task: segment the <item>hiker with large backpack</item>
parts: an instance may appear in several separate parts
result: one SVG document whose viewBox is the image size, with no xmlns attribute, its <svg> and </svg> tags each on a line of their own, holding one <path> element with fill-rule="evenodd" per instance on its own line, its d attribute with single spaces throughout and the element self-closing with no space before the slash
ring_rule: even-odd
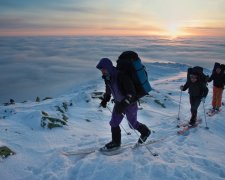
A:
<svg viewBox="0 0 225 180">
<path fill-rule="evenodd" d="M 225 65 L 215 62 L 214 67 L 211 75 L 208 81 L 209 82 L 213 81 L 213 91 L 212 104 L 212 108 L 211 112 L 214 113 L 216 113 L 220 111 L 220 108 L 222 104 L 222 97 L 225 81 L 225 75 L 224 73 L 225 69 Z"/>
<path fill-rule="evenodd" d="M 201 102 L 205 103 L 205 99 L 208 93 L 208 89 L 206 84 L 207 78 L 203 73 L 203 68 L 196 66 L 197 67 L 190 68 L 188 69 L 187 76 L 187 80 L 185 84 L 185 85 L 180 86 L 181 91 L 185 91 L 188 89 L 191 108 L 191 117 L 189 123 L 190 126 L 194 126 L 196 122 L 197 118 L 197 114 L 198 108 Z"/>
<path fill-rule="evenodd" d="M 145 87 L 151 87 L 146 85 L 144 86 L 145 82 L 139 85 L 139 89 L 135 86 L 135 82 L 132 78 L 138 75 L 133 74 L 132 73 L 133 77 L 126 72 L 120 64 L 120 60 L 124 61 L 124 64 L 122 63 L 124 65 L 126 64 L 126 69 L 129 65 L 129 62 L 127 65 L 125 62 L 134 55 L 138 57 L 133 56 L 137 59 L 130 59 L 132 63 L 139 59 L 137 54 L 133 52 L 127 51 L 131 53 L 126 54 L 128 52 L 124 52 L 125 56 L 123 56 L 124 54 L 122 53 L 117 62 L 117 68 L 113 66 L 111 59 L 105 58 L 101 59 L 97 65 L 97 69 L 101 70 L 103 76 L 102 77 L 105 82 L 105 87 L 106 87 L 103 99 L 100 104 L 103 108 L 107 108 L 107 104 L 110 100 L 112 95 L 114 99 L 114 107 L 112 112 L 112 116 L 110 122 L 112 136 L 112 140 L 104 146 L 104 150 L 109 150 L 118 148 L 121 144 L 121 133 L 120 124 L 125 115 L 126 115 L 128 121 L 131 128 L 136 129 L 141 134 L 138 143 L 144 143 L 151 133 L 151 132 L 147 126 L 137 121 L 137 114 L 138 108 L 137 101 L 144 93 L 147 94 Z M 138 94 L 137 89 L 139 92 L 142 88 L 142 95 Z M 147 76 L 147 74 L 144 75 Z"/>
</svg>

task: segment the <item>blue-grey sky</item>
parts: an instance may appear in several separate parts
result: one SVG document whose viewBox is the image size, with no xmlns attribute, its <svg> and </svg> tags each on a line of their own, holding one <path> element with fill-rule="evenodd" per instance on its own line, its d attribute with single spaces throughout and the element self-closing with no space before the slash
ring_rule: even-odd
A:
<svg viewBox="0 0 225 180">
<path fill-rule="evenodd" d="M 165 35 L 173 37 L 189 35 L 225 36 L 225 0 L 138 0 L 100 0 L 96 1 L 92 0 L 65 0 L 61 1 L 53 0 L 40 0 L 36 1 L 26 0 L 0 0 L 0 35 L 87 35 Z"/>
</svg>

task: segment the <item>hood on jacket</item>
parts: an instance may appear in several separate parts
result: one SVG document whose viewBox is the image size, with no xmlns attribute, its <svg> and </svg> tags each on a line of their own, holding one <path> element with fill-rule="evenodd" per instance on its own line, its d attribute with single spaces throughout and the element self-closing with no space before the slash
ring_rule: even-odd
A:
<svg viewBox="0 0 225 180">
<path fill-rule="evenodd" d="M 113 73 L 113 71 L 115 67 L 113 65 L 111 60 L 107 58 L 102 58 L 97 65 L 96 68 L 100 70 L 104 68 L 105 69 L 109 72 L 110 75 L 114 74 Z"/>
</svg>

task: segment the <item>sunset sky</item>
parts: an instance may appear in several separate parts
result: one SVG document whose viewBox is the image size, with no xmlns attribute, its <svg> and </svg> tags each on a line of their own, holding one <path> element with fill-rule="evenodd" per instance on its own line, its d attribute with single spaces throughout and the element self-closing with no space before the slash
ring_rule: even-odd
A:
<svg viewBox="0 0 225 180">
<path fill-rule="evenodd" d="M 35 0 L 0 0 L 0 36 L 31 35 L 140 35 L 156 35 L 174 37 L 189 35 L 212 36 L 225 36 L 225 0 Z"/>
</svg>

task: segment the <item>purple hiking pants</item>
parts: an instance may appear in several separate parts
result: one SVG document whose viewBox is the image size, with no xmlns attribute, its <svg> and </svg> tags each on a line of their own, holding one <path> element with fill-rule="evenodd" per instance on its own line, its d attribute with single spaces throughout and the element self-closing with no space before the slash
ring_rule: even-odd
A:
<svg viewBox="0 0 225 180">
<path fill-rule="evenodd" d="M 134 129 L 137 129 L 139 126 L 139 122 L 137 120 L 137 113 L 138 109 L 137 102 L 131 104 L 127 107 L 125 112 L 123 113 L 126 115 L 127 119 L 131 125 L 132 125 Z M 119 126 L 119 125 L 123 119 L 125 117 L 121 114 L 117 114 L 114 109 L 113 107 L 113 110 L 111 120 L 109 123 L 111 127 L 115 127 Z"/>
</svg>

